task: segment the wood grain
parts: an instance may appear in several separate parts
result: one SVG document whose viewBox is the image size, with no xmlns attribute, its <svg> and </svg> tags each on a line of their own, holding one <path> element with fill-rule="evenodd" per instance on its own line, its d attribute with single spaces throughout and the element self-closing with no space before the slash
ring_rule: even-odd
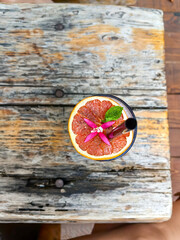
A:
<svg viewBox="0 0 180 240">
<path fill-rule="evenodd" d="M 137 0 L 117 0 L 119 1 L 113 0 L 55 0 L 52 2 L 59 3 L 72 3 L 70 4 L 74 3 L 87 4 L 105 4 L 116 5 L 127 6 L 131 6 L 136 4 Z"/>
<path fill-rule="evenodd" d="M 169 63 L 180 61 L 180 56 L 179 45 L 180 29 L 180 13 L 178 12 L 171 13 L 167 12 L 164 14 L 165 30 L 165 48 L 166 58 L 166 62 Z"/>
<path fill-rule="evenodd" d="M 169 32 L 173 33 L 172 32 L 176 33 L 180 32 L 180 27 L 179 29 L 180 23 L 180 12 L 176 11 L 177 12 L 166 12 L 164 13 L 164 17 L 165 31 L 171 33 Z"/>
<path fill-rule="evenodd" d="M 176 158 L 172 158 L 171 161 L 171 166 L 172 182 L 172 190 L 174 198 L 176 199 L 178 198 L 174 196 L 178 193 L 180 193 L 180 158 L 178 157 Z"/>
<path fill-rule="evenodd" d="M 126 101 L 131 107 L 138 108 L 148 108 L 146 107 L 155 108 L 160 108 L 162 109 L 167 107 L 167 103 L 166 94 L 163 88 L 165 87 L 158 86 L 163 89 L 160 90 L 151 88 L 151 90 L 147 89 L 130 89 L 125 86 L 123 88 L 123 79 L 122 84 L 118 81 L 109 81 L 103 80 L 106 85 L 101 86 L 101 80 L 97 81 L 89 80 L 84 80 L 84 84 L 82 85 L 80 80 L 76 80 L 73 84 L 72 81 L 68 81 L 65 85 L 62 81 L 60 86 L 54 87 L 0 87 L 0 105 L 6 105 L 10 104 L 25 105 L 30 104 L 37 105 L 74 105 L 84 98 L 87 97 L 94 95 L 101 94 L 101 92 L 118 96 L 119 98 L 126 99 Z M 55 96 L 58 89 L 64 92 L 64 96 L 59 98 Z M 124 86 L 132 83 L 131 82 L 127 83 L 124 82 Z M 135 88 L 138 87 L 134 83 Z M 153 81 L 158 81 L 157 79 Z"/>
<path fill-rule="evenodd" d="M 179 106 L 180 94 L 179 96 L 180 90 L 179 91 L 180 81 L 179 72 L 180 58 L 180 54 L 178 42 L 179 41 L 180 25 L 180 12 L 175 12 L 171 13 L 167 12 L 164 14 L 165 26 L 165 36 L 166 70 L 167 85 L 168 99 L 168 111 L 170 131 L 170 135 L 171 157 L 171 163 L 174 169 L 175 167 L 179 168 L 178 162 L 178 158 L 180 155 L 178 140 L 180 137 L 180 132 L 179 130 L 180 126 L 179 121 L 180 123 L 180 110 Z M 173 172 L 172 175 L 173 195 L 177 192 L 179 188 L 178 177 L 179 172 L 174 173 L 174 170 L 172 169 Z M 176 1 L 176 5 L 177 3 L 179 1 Z M 175 199 L 178 197 L 174 197 Z"/>
<path fill-rule="evenodd" d="M 179 140 L 180 133 L 180 129 L 178 128 L 171 128 L 170 133 L 170 144 L 171 156 L 174 157 L 179 157 L 180 155 Z"/>
<path fill-rule="evenodd" d="M 24 168 L 33 166 L 35 168 L 55 167 L 59 166 L 64 168 L 66 165 L 67 171 L 73 170 L 75 166 L 79 167 L 80 165 L 94 171 L 97 169 L 102 170 L 112 169 L 116 170 L 125 168 L 126 167 L 142 169 L 146 168 L 159 169 L 169 169 L 169 148 L 168 135 L 167 112 L 166 110 L 138 110 L 135 112 L 138 119 L 138 137 L 136 141 L 135 146 L 129 154 L 118 160 L 110 162 L 99 162 L 88 160 L 76 153 L 70 141 L 67 128 L 67 124 L 72 108 L 68 107 L 54 107 L 0 107 L 0 133 L 0 162 L 1 166 L 8 170 L 16 172 L 18 168 Z M 52 177 L 53 172 L 49 172 L 47 176 Z M 159 147 L 158 141 L 161 141 L 161 147 Z M 21 174 L 25 174 L 23 170 Z"/>
<path fill-rule="evenodd" d="M 168 62 L 172 61 L 170 62 L 175 62 L 180 61 L 180 51 L 179 46 L 180 42 L 179 37 L 180 37 L 180 33 L 176 32 L 167 32 L 165 33 L 165 37 L 166 41 L 165 39 L 166 55 L 166 61 Z"/>
<path fill-rule="evenodd" d="M 169 93 L 168 98 L 168 110 L 169 124 L 170 128 L 180 128 L 180 104 L 179 106 L 180 100 L 180 96 L 179 94 L 175 95 L 174 94 L 170 95 Z"/>
<path fill-rule="evenodd" d="M 179 65 L 180 67 L 180 62 L 168 62 L 170 63 L 166 63 L 166 72 L 167 86 L 167 90 L 168 94 L 172 94 L 170 95 L 176 94 L 174 95 L 180 94 L 180 72 Z"/>
<path fill-rule="evenodd" d="M 51 184 L 44 187 L 42 183 L 47 179 L 42 179 L 41 184 L 31 184 L 25 177 L 21 178 L 13 177 L 1 177 L 1 188 L 0 197 L 1 201 L 0 210 L 0 221 L 43 222 L 63 222 L 67 221 L 80 222 L 109 222 L 110 218 L 112 222 L 121 222 L 136 221 L 140 222 L 159 221 L 165 220 L 170 217 L 171 211 L 171 189 L 169 171 L 164 170 L 152 171 L 135 171 L 130 174 L 129 172 L 110 172 L 105 174 L 100 172 L 92 172 L 87 175 L 86 180 L 79 177 L 72 178 L 65 186 L 63 190 L 58 189 L 53 185 L 54 179 L 51 180 Z M 101 190 L 96 187 L 103 183 Z M 159 200 L 161 203 L 161 211 L 159 211 Z M 58 172 L 60 177 L 62 172 Z M 69 194 L 72 189 L 73 193 Z"/>
<path fill-rule="evenodd" d="M 179 0 L 175 0 L 172 2 L 168 0 L 145 0 L 147 1 L 141 0 L 137 0 L 137 4 L 136 5 L 140 7 L 151 8 L 162 9 L 163 11 L 170 12 L 176 12 L 180 11 L 180 2 Z"/>
<path fill-rule="evenodd" d="M 112 162 L 99 162 L 88 160 L 75 153 L 68 136 L 66 127 L 69 114 L 72 108 L 44 107 L 27 108 L 23 107 L 0 108 L 0 112 L 4 119 L 0 121 L 1 140 L 0 158 L 1 170 L 1 202 L 3 203 L 1 207 L 0 221 L 5 219 L 9 221 L 21 220 L 42 221 L 55 221 L 60 222 L 64 220 L 85 221 L 118 221 L 137 221 L 136 215 L 140 216 L 138 221 L 164 220 L 170 216 L 171 187 L 169 175 L 169 157 L 167 113 L 160 110 L 136 111 L 136 114 L 139 120 L 139 129 L 138 138 L 134 147 L 128 154 L 122 158 Z M 63 179 L 65 183 L 62 194 L 55 186 L 55 180 L 59 178 Z M 112 207 L 108 207 L 103 216 L 99 213 L 103 211 L 105 202 L 109 204 L 109 196 L 111 196 Z M 128 214 L 128 219 L 125 220 L 127 200 L 128 198 L 128 204 L 133 208 L 132 214 Z M 139 203 L 145 206 L 145 210 L 136 212 Z M 156 208 L 155 203 L 159 206 L 157 199 L 161 201 L 161 214 Z M 158 147 L 158 141 L 161 141 L 161 148 Z M 121 198 L 117 201 L 118 194 Z M 146 210 L 151 208 L 152 205 L 153 210 Z M 144 199 L 142 203 L 139 199 Z M 27 214 L 31 213 L 31 217 Z"/>
<path fill-rule="evenodd" d="M 46 7 L 46 12 L 52 15 L 52 11 L 56 11 L 57 16 L 50 20 L 40 9 L 37 17 L 37 12 L 42 6 L 23 7 L 23 5 L 14 6 L 12 15 L 7 14 L 9 10 L 13 6 L 1 5 L 1 15 L 3 28 L 0 33 L 2 37 L 0 41 L 0 62 L 2 63 L 0 69 L 0 86 L 9 86 L 9 88 L 0 87 L 1 95 L 0 104 L 71 104 L 75 104 L 84 97 L 93 94 L 114 94 L 122 97 L 126 97 L 128 103 L 134 107 L 157 107 L 161 108 L 166 107 L 166 85 L 164 73 L 163 27 L 162 12 L 154 10 L 141 10 L 139 15 L 139 10 L 135 8 L 128 8 L 109 6 L 97 6 L 96 14 L 91 14 L 93 11 L 93 6 L 70 5 L 72 9 L 68 10 L 68 5 L 58 5 L 55 9 L 52 4 Z M 62 89 L 65 94 L 64 98 L 58 99 L 54 97 L 54 92 L 56 88 Z M 36 19 L 36 22 L 32 24 L 30 19 Z M 67 16 L 62 17 L 65 11 L 67 11 Z M 15 14 L 16 20 L 12 21 Z M 51 39 L 48 38 L 51 33 Z"/>
<path fill-rule="evenodd" d="M 170 179 L 168 126 L 167 113 L 166 84 L 164 70 L 164 28 L 161 11 L 135 8 L 128 8 L 116 6 L 96 6 L 96 13 L 92 5 L 77 5 L 73 4 L 51 5 L 6 5 L 0 4 L 0 11 L 2 27 L 0 33 L 0 64 L 0 166 L 1 179 L 0 194 L 0 221 L 56 222 L 73 221 L 113 222 L 124 221 L 138 222 L 161 221 L 168 219 L 171 214 L 171 183 Z M 105 93 L 114 94 L 120 96 L 134 108 L 138 121 L 138 136 L 135 144 L 130 152 L 120 159 L 110 162 L 99 162 L 86 159 L 75 152 L 68 135 L 67 126 L 68 119 L 73 105 L 86 96 Z M 64 185 L 63 189 L 58 189 L 55 184 L 56 179 L 63 179 Z M 58 88 L 64 92 L 63 98 L 58 98 L 55 93 Z"/>
<path fill-rule="evenodd" d="M 180 61 L 180 56 L 179 45 L 176 43 L 179 41 L 180 23 L 180 14 L 176 8 L 175 12 L 167 12 L 164 14 L 165 28 L 165 42 L 166 64 L 166 77 L 167 81 L 168 103 L 168 112 L 170 131 L 170 136 L 171 156 L 172 176 L 173 198 L 175 200 L 177 199 L 176 192 L 180 192 L 179 185 L 179 157 L 180 155 L 179 146 L 180 130 L 179 132 L 180 124 L 179 125 L 180 117 L 180 111 L 179 106 L 180 94 L 179 96 L 180 91 L 179 89 L 180 84 L 179 69 Z M 179 4 L 180 2 L 179 0 L 174 4 Z"/>
</svg>

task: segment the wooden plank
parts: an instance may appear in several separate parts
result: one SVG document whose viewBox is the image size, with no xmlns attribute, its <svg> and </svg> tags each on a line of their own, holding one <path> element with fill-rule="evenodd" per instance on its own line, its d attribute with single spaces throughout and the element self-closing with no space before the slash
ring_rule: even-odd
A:
<svg viewBox="0 0 180 240">
<path fill-rule="evenodd" d="M 169 156 L 167 116 L 167 112 L 160 110 L 139 110 L 135 112 L 138 118 L 138 137 L 134 147 L 127 155 L 120 159 L 110 162 L 99 162 L 88 160 L 77 154 L 71 145 L 66 128 L 69 115 L 72 108 L 64 107 L 1 107 L 1 114 L 3 117 L 0 122 L 1 140 L 0 138 L 1 145 L 0 154 L 1 176 L 0 197 L 2 205 L 0 207 L 0 221 L 31 221 L 50 222 L 55 221 L 59 222 L 67 220 L 76 221 L 137 221 L 161 221 L 166 219 L 170 216 L 171 208 L 171 193 L 169 163 Z M 63 190 L 61 191 L 55 187 L 55 182 L 58 178 L 63 179 L 65 183 Z M 160 207 L 158 201 L 161 201 L 161 213 L 156 210 Z M 127 205 L 132 207 L 132 211 L 128 210 Z M 161 140 L 161 147 L 159 150 L 158 143 Z M 108 209 L 103 203 L 108 203 Z M 142 210 L 142 204 L 146 209 Z M 105 207 L 107 209 L 102 216 Z M 124 216 L 128 213 L 128 218 Z"/>
<path fill-rule="evenodd" d="M 110 221 L 117 222 L 121 221 L 125 222 L 134 221 L 143 222 L 167 220 L 171 214 L 171 188 L 169 171 L 164 170 L 156 171 L 151 171 L 115 172 L 111 172 L 104 174 L 100 172 L 89 173 L 85 180 L 78 178 L 72 179 L 64 186 L 63 191 L 57 188 L 52 184 L 43 188 L 31 185 L 30 182 L 23 178 L 11 177 L 1 177 L 1 186 L 0 197 L 1 201 L 0 210 L 0 221 L 13 221 L 34 222 L 60 222 L 64 221 L 83 222 L 105 222 Z M 98 188 L 102 183 L 101 190 Z M 109 192 L 109 186 L 111 186 L 111 190 Z M 109 183 L 110 179 L 114 180 Z"/>
<path fill-rule="evenodd" d="M 1 168 L 5 169 L 7 174 L 15 172 L 19 169 L 24 174 L 28 173 L 28 169 L 32 167 L 29 172 L 38 172 L 40 168 L 44 169 L 42 175 L 50 174 L 49 177 L 51 177 L 55 174 L 54 171 L 57 171 L 57 167 L 73 172 L 74 167 L 80 167 L 95 171 L 97 169 L 103 170 L 112 169 L 116 170 L 126 168 L 135 168 L 142 169 L 146 168 L 159 169 L 169 169 L 169 148 L 168 133 L 167 110 L 138 110 L 135 112 L 138 119 L 138 136 L 134 148 L 125 156 L 118 160 L 110 162 L 99 162 L 88 160 L 77 153 L 76 152 L 71 144 L 67 129 L 68 119 L 72 108 L 68 107 L 54 107 L 0 107 L 0 162 Z M 161 147 L 159 147 L 159 140 L 161 143 Z M 52 172 L 50 171 L 52 166 Z M 24 168 L 24 172 L 21 168 Z"/>
<path fill-rule="evenodd" d="M 179 41 L 180 35 L 180 12 L 168 13 L 167 12 L 164 14 L 165 30 L 165 44 L 166 62 L 170 63 L 171 62 L 175 62 L 180 61 Z"/>
<path fill-rule="evenodd" d="M 180 11 L 180 0 L 175 0 L 172 2 L 169 0 L 145 0 L 147 1 L 141 0 L 137 0 L 137 2 L 136 6 L 149 8 L 153 8 L 162 9 L 164 11 L 169 12 L 173 12 Z"/>
<path fill-rule="evenodd" d="M 180 62 L 168 62 L 170 63 L 166 63 L 166 72 L 167 86 L 167 90 L 168 94 L 180 94 L 180 70 L 179 65 L 180 67 Z"/>
<path fill-rule="evenodd" d="M 180 137 L 180 129 L 178 128 L 171 128 L 170 131 L 170 146 L 171 156 L 174 157 L 179 157 L 180 155 L 179 141 Z"/>
<path fill-rule="evenodd" d="M 164 73 L 164 33 L 163 29 L 162 12 L 155 10 L 151 10 L 110 6 L 97 6 L 95 15 L 93 13 L 94 6 L 72 5 L 58 5 L 54 9 L 54 5 L 40 6 L 28 5 L 24 6 L 23 4 L 11 6 L 0 4 L 1 23 L 3 27 L 0 31 L 0 60 L 1 64 L 0 71 L 0 86 L 10 86 L 11 88 L 3 89 L 1 103 L 15 104 L 21 102 L 27 103 L 56 104 L 74 104 L 86 95 L 92 94 L 105 93 L 117 94 L 123 96 L 127 96 L 127 100 L 132 106 L 141 107 L 166 107 L 166 83 Z M 50 96 L 56 87 L 64 90 L 66 97 L 60 100 Z M 20 88 L 14 88 L 11 86 L 17 86 L 26 87 L 26 89 Z M 33 88 L 28 88 L 28 86 L 38 87 L 37 89 Z M 26 92 L 27 96 L 24 96 L 22 90 Z M 46 93 L 50 95 L 48 99 Z M 49 91 L 45 87 L 49 87 Z M 135 99 L 133 95 L 137 96 Z"/>
<path fill-rule="evenodd" d="M 107 94 L 115 95 L 125 100 L 131 107 L 138 108 L 144 107 L 157 108 L 167 108 L 167 102 L 165 90 L 151 89 L 130 89 L 126 87 L 121 87 L 123 84 L 120 84 L 119 81 L 115 82 L 111 81 L 110 84 L 102 89 L 101 83 L 96 80 L 96 83 L 92 80 L 88 87 L 89 80 L 84 80 L 85 84 L 83 86 L 80 82 L 76 81 L 71 85 L 72 81 L 67 84 L 63 84 L 58 87 L 14 87 L 0 87 L 0 105 L 17 104 L 25 105 L 29 104 L 63 105 L 74 105 L 86 97 L 92 96 L 91 92 L 95 94 L 94 95 L 103 93 L 102 91 Z M 60 93 L 60 98 L 55 95 L 57 90 L 63 91 L 63 97 Z M 124 84 L 130 84 L 125 82 L 124 82 Z M 88 93 L 82 93 L 86 91 Z M 156 78 L 154 81 L 157 82 Z"/>
<path fill-rule="evenodd" d="M 177 158 L 172 158 L 171 161 L 171 167 L 172 183 L 172 190 L 174 198 L 175 199 L 178 197 L 174 196 L 178 193 L 180 193 L 180 159 L 179 157 Z"/>
<path fill-rule="evenodd" d="M 164 13 L 164 17 L 165 31 L 168 32 L 175 32 L 173 33 L 177 32 L 176 33 L 180 32 L 180 27 L 179 29 L 180 21 L 180 12 L 176 12 L 178 11 L 174 12 L 171 13 L 167 12 Z"/>
<path fill-rule="evenodd" d="M 106 4 L 115 5 L 130 6 L 136 5 L 137 0 L 117 0 L 119 1 L 113 0 L 55 0 L 52 2 L 59 3 L 72 3 L 70 4 L 74 3 L 87 4 Z"/>
<path fill-rule="evenodd" d="M 175 62 L 180 61 L 180 50 L 179 46 L 180 42 L 179 37 L 180 39 L 180 33 L 178 32 L 165 32 L 165 45 L 166 57 L 166 61 L 168 62 L 172 61 L 170 62 Z"/>
<path fill-rule="evenodd" d="M 177 142 L 180 136 L 179 126 L 180 127 L 179 121 L 180 119 L 180 111 L 179 104 L 180 96 L 176 94 L 180 94 L 179 85 L 180 87 L 179 81 L 180 77 L 179 76 L 179 62 L 180 58 L 179 49 L 179 45 L 175 43 L 179 40 L 179 33 L 180 15 L 178 11 L 173 13 L 164 13 L 165 27 L 166 36 L 165 34 L 166 57 L 166 76 L 167 80 L 168 102 L 168 113 L 170 129 L 170 139 L 171 151 L 171 155 L 176 157 L 180 156 L 180 152 L 179 151 Z M 178 177 L 179 171 L 178 173 L 179 165 L 177 159 L 172 157 L 171 163 L 172 169 L 172 178 L 173 194 L 175 194 L 178 190 L 179 179 Z M 174 199 L 178 198 L 174 196 Z M 177 171 L 175 170 L 177 167 Z"/>
<path fill-rule="evenodd" d="M 2 25 L 0 32 L 0 58 L 0 90 L 1 96 L 0 105 L 0 175 L 1 184 L 0 189 L 0 221 L 32 221 L 38 222 L 86 221 L 99 222 L 136 221 L 140 222 L 161 221 L 168 219 L 171 214 L 171 184 L 170 180 L 169 151 L 166 93 L 166 84 L 164 72 L 164 29 L 161 11 L 155 10 L 109 6 L 96 6 L 96 13 L 93 6 L 87 5 L 44 5 L 8 5 L 0 4 L 0 14 Z M 99 162 L 86 159 L 76 152 L 70 141 L 67 129 L 67 122 L 73 105 L 86 96 L 93 94 L 109 93 L 124 97 L 134 107 L 138 122 L 138 136 L 135 144 L 129 153 L 120 159 L 110 162 Z M 61 189 L 56 187 L 56 179 L 62 179 L 65 186 Z M 54 95 L 57 89 L 64 90 L 64 95 L 61 99 Z"/>
<path fill-rule="evenodd" d="M 180 14 L 178 12 L 174 13 L 164 13 L 165 26 L 165 30 L 167 34 L 165 35 L 166 57 L 166 76 L 167 80 L 168 102 L 168 112 L 170 128 L 170 138 L 171 152 L 171 156 L 174 156 L 178 157 L 180 153 L 177 146 L 177 141 L 180 136 L 179 128 L 180 126 L 179 122 L 180 118 L 179 97 L 180 90 L 179 89 L 179 61 L 180 57 L 179 56 L 179 46 L 177 46 L 175 42 L 178 41 L 179 35 Z M 172 157 L 171 160 L 172 187 L 173 195 L 173 200 L 176 200 L 178 197 L 174 195 L 180 192 L 179 185 L 180 181 L 179 180 L 179 158 Z"/>
<path fill-rule="evenodd" d="M 180 95 L 168 95 L 168 116 L 169 120 L 170 128 L 180 128 L 180 104 L 179 106 L 180 100 Z"/>
</svg>

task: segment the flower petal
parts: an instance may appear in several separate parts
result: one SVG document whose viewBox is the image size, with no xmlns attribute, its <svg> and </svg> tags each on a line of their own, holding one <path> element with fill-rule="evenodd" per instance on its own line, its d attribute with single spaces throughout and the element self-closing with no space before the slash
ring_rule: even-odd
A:
<svg viewBox="0 0 180 240">
<path fill-rule="evenodd" d="M 102 140 L 104 142 L 108 145 L 110 145 L 110 143 L 108 139 L 103 133 L 99 133 L 99 136 Z"/>
<path fill-rule="evenodd" d="M 84 142 L 86 143 L 87 142 L 93 138 L 99 133 L 97 132 L 92 132 L 94 133 L 90 133 L 86 138 Z"/>
<path fill-rule="evenodd" d="M 84 121 L 92 128 L 97 128 L 97 125 L 88 119 L 84 118 Z"/>
<path fill-rule="evenodd" d="M 105 129 L 111 126 L 116 122 L 114 121 L 111 121 L 107 122 L 101 125 L 102 128 Z"/>
</svg>

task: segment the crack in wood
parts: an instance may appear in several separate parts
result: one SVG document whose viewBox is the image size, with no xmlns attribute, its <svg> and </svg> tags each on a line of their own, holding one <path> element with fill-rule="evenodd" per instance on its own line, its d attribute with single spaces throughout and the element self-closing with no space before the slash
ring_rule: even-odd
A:
<svg viewBox="0 0 180 240">
<path fill-rule="evenodd" d="M 34 211 L 41 211 L 39 212 L 45 211 L 45 209 L 41 209 L 29 208 L 19 208 L 18 211 L 24 211 L 22 212 L 27 211 L 31 211 L 29 212 Z"/>
<path fill-rule="evenodd" d="M 0 107 L 13 107 L 17 106 L 18 107 L 22 107 L 24 108 L 25 106 L 34 107 L 40 107 L 38 106 L 43 107 L 73 107 L 76 105 L 74 104 L 47 104 L 38 103 L 31 104 L 23 103 L 25 104 L 21 103 L 7 103 L 3 104 L 5 103 L 1 104 L 0 103 Z M 146 107 L 142 107 L 142 106 L 140 107 L 130 107 L 134 110 L 149 110 L 147 109 L 152 110 L 150 109 L 155 110 L 157 110 L 155 109 L 160 110 L 167 109 L 167 107 L 150 107 L 152 106 Z"/>
</svg>

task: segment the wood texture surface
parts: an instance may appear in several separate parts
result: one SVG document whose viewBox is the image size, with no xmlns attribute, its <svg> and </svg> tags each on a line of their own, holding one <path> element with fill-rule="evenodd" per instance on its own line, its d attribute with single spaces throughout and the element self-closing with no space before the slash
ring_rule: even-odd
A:
<svg viewBox="0 0 180 240">
<path fill-rule="evenodd" d="M 144 9 L 109 6 L 96 6 L 96 13 L 93 6 L 73 5 L 49 5 L 45 6 L 35 5 L 6 5 L 0 4 L 1 19 L 0 40 L 0 60 L 1 64 L 0 73 L 0 141 L 1 189 L 0 221 L 34 221 L 38 222 L 87 221 L 107 222 L 128 221 L 162 221 L 168 219 L 171 213 L 171 191 L 167 113 L 166 86 L 164 71 L 164 30 L 161 11 Z M 67 130 L 67 122 L 73 106 L 81 99 L 92 94 L 105 94 L 103 93 L 115 94 L 122 98 L 134 108 L 138 121 L 138 137 L 132 150 L 124 157 L 112 162 L 98 162 L 85 159 L 76 153 L 70 142 Z M 65 180 L 63 189 L 55 188 L 55 182 L 59 178 Z M 55 92 L 58 88 L 64 92 L 63 98 L 56 98 Z"/>
<path fill-rule="evenodd" d="M 99 162 L 88 160 L 76 153 L 70 141 L 67 128 L 67 123 L 72 107 L 50 107 L 0 107 L 0 114 L 1 118 L 0 125 L 1 136 L 0 137 L 0 153 L 1 157 L 0 161 L 0 165 L 6 169 L 12 169 L 12 171 L 16 172 L 18 167 L 30 167 L 34 166 L 33 168 L 55 167 L 59 165 L 63 168 L 67 165 L 67 168 L 72 169 L 76 166 L 84 165 L 90 170 L 94 170 L 97 168 L 99 171 L 112 169 L 115 170 L 126 168 L 126 167 L 142 169 L 169 169 L 169 154 L 168 135 L 167 112 L 166 110 L 140 110 L 135 112 L 138 119 L 138 136 L 133 150 L 122 158 L 118 160 L 110 162 Z M 49 177 L 53 177 L 54 173 L 49 172 Z M 157 144 L 161 140 L 161 147 Z"/>
<path fill-rule="evenodd" d="M 171 128 L 170 134 L 171 148 L 171 156 L 174 157 L 179 157 L 180 153 L 179 143 L 180 129 L 178 128 Z"/>
<path fill-rule="evenodd" d="M 170 134 L 170 142 L 171 158 L 172 174 L 172 178 L 173 196 L 175 201 L 177 198 L 176 194 L 180 191 L 180 182 L 179 178 L 180 172 L 180 167 L 179 163 L 180 155 L 179 147 L 180 131 L 180 110 L 179 105 L 180 95 L 180 77 L 179 73 L 180 59 L 180 45 L 178 44 L 179 40 L 180 28 L 180 11 L 177 5 L 180 6 L 180 0 L 175 0 L 173 6 L 175 12 L 167 12 L 164 14 L 165 30 L 165 45 L 166 67 L 166 77 L 167 81 L 168 99 L 168 106 Z M 170 11 L 170 8 L 165 10 Z"/>
<path fill-rule="evenodd" d="M 137 0 L 55 0 L 52 2 L 59 3 L 74 3 L 89 4 L 100 4 L 115 5 L 128 6 L 132 6 L 136 4 L 137 2 Z"/>
<path fill-rule="evenodd" d="M 180 186 L 179 188 L 180 184 L 180 158 L 178 157 L 172 157 L 171 160 L 171 171 L 172 177 L 171 175 L 172 181 L 172 187 L 173 191 L 174 199 L 177 199 L 178 196 L 180 196 Z"/>
<path fill-rule="evenodd" d="M 166 36 L 166 59 L 167 63 L 169 61 L 174 61 L 179 62 L 180 60 L 180 52 L 179 47 L 180 43 L 179 36 L 180 38 L 180 33 L 176 32 L 169 33 L 167 32 L 165 36 Z"/>
<path fill-rule="evenodd" d="M 102 83 L 106 85 L 101 85 L 101 79 L 98 81 L 94 79 L 90 80 L 90 79 L 84 81 L 82 86 L 81 81 L 82 80 L 78 79 L 73 84 L 71 80 L 64 84 L 61 80 L 60 86 L 54 87 L 4 87 L 0 87 L 0 105 L 18 104 L 23 105 L 29 104 L 36 105 L 34 104 L 42 105 L 46 104 L 47 105 L 73 105 L 75 104 L 84 98 L 90 96 L 102 93 L 110 93 L 117 96 L 121 98 L 125 98 L 129 105 L 134 108 L 148 108 L 166 109 L 167 105 L 166 94 L 165 90 L 161 90 L 165 87 L 159 84 L 159 88 L 163 88 L 159 91 L 155 85 L 155 88 L 145 89 L 141 86 L 142 89 L 136 89 L 138 85 L 134 82 L 134 89 L 126 87 L 131 84 L 131 77 L 128 82 L 124 82 L 124 80 L 114 80 L 106 81 L 104 78 Z M 64 96 L 61 98 L 56 97 L 56 91 L 59 89 L 64 92 Z"/>
<path fill-rule="evenodd" d="M 166 76 L 168 80 L 167 83 L 167 90 L 169 95 L 173 95 L 173 97 L 177 96 L 177 98 L 180 93 L 180 71 L 179 66 L 180 62 L 176 62 L 176 61 L 174 62 L 167 62 L 166 65 Z"/>
<path fill-rule="evenodd" d="M 91 172 L 86 176 L 86 180 L 81 176 L 75 176 L 70 178 L 73 180 L 68 183 L 64 191 L 54 188 L 54 182 L 49 180 L 43 179 L 37 183 L 32 180 L 27 183 L 24 175 L 22 178 L 12 177 L 5 177 L 1 178 L 1 196 L 0 215 L 1 221 L 22 221 L 47 222 L 78 221 L 89 222 L 93 221 L 100 222 L 109 222 L 110 218 L 112 222 L 130 222 L 141 221 L 145 222 L 152 221 L 161 221 L 167 219 L 171 213 L 170 204 L 171 206 L 171 200 L 170 196 L 171 186 L 166 184 L 170 181 L 167 171 L 163 170 L 140 171 L 136 170 L 131 173 L 122 171 L 112 172 Z M 70 195 L 70 189 L 73 189 L 72 195 Z M 101 190 L 96 186 L 102 185 Z M 57 172 L 58 168 L 53 172 Z M 43 187 L 45 181 L 46 186 Z M 11 201 L 7 200 L 11 197 Z"/>
<path fill-rule="evenodd" d="M 180 1 L 178 0 L 172 0 L 174 1 L 166 0 L 137 0 L 136 6 L 142 7 L 149 8 L 161 9 L 166 12 L 179 12 L 180 10 Z"/>
<path fill-rule="evenodd" d="M 168 97 L 168 105 L 169 109 L 168 111 L 169 123 L 171 127 L 172 128 L 180 128 L 180 104 L 179 106 L 180 100 L 180 95 L 178 94 L 169 94 Z"/>
<path fill-rule="evenodd" d="M 8 6 L 1 10 L 3 27 L 2 32 L 3 37 L 0 41 L 0 59 L 1 63 L 0 78 L 0 85 L 5 86 L 12 86 L 9 88 L 0 88 L 1 94 L 0 104 L 7 104 L 27 103 L 32 104 L 75 104 L 84 97 L 93 94 L 105 93 L 113 94 L 127 98 L 126 100 L 132 107 L 153 107 L 166 108 L 166 84 L 164 74 L 163 30 L 162 13 L 158 11 L 154 11 L 142 10 L 140 16 L 137 9 L 125 9 L 111 6 L 111 12 L 109 12 L 110 7 L 97 7 L 95 15 L 91 14 L 93 11 L 93 6 L 89 6 L 89 12 L 84 13 L 84 7 L 79 5 L 75 6 L 64 16 L 61 14 L 69 7 L 67 5 L 57 7 L 59 14 L 56 18 L 49 20 L 49 17 L 39 11 L 38 18 L 37 15 L 38 7 L 31 7 L 26 6 L 25 11 L 19 7 L 14 7 L 14 13 L 17 20 L 12 22 L 8 14 Z M 61 89 L 65 92 L 65 97 L 61 99 L 54 98 L 54 94 L 57 87 Z M 36 22 L 32 25 L 24 27 L 24 23 L 30 18 L 36 18 Z M 47 12 L 51 13 L 54 6 L 50 5 L 45 8 Z M 59 30 L 58 26 L 63 26 L 63 30 Z M 24 86 L 22 87 L 12 87 L 13 86 Z M 145 23 L 141 23 L 146 18 Z M 51 39 L 48 38 L 51 33 Z M 28 87 L 28 85 L 36 88 Z"/>
</svg>

